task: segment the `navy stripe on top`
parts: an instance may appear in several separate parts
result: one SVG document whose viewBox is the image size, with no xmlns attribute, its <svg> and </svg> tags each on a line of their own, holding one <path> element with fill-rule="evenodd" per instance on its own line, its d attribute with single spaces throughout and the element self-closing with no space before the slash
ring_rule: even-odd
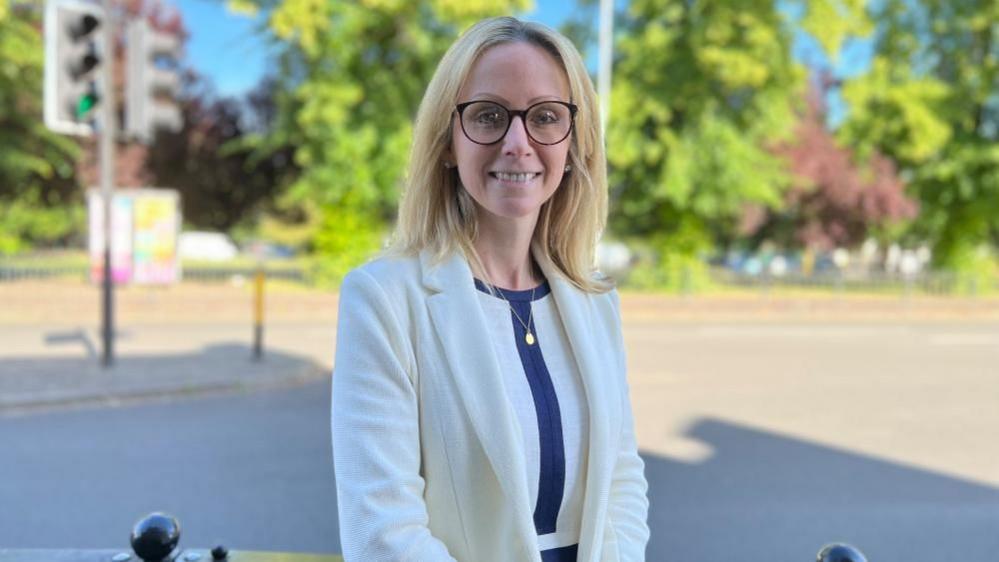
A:
<svg viewBox="0 0 999 562">
<path fill-rule="evenodd" d="M 511 317 L 517 348 L 533 397 L 538 424 L 540 469 L 537 502 L 534 513 L 536 532 L 541 535 L 555 532 L 558 515 L 564 495 L 565 477 L 565 456 L 560 408 L 554 386 L 544 360 L 539 343 L 540 339 L 534 328 L 531 318 L 531 300 L 541 299 L 551 291 L 546 281 L 534 289 L 513 291 L 496 287 L 496 291 L 506 298 L 513 309 Z M 535 339 L 534 345 L 528 345 L 525 339 L 526 331 L 523 323 L 529 323 Z M 488 288 L 482 281 L 475 279 L 476 288 L 488 294 Z"/>
</svg>

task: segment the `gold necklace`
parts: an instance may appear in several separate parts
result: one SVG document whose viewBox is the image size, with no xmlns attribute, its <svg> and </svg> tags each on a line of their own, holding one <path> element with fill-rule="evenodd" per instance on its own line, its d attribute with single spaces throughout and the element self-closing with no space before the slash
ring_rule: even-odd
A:
<svg viewBox="0 0 999 562">
<path fill-rule="evenodd" d="M 531 323 L 533 316 L 533 306 L 529 305 L 530 309 L 529 319 L 527 324 L 525 324 L 510 302 L 496 286 L 492 285 L 493 289 L 500 294 L 501 298 L 506 301 L 511 311 L 524 328 L 526 333 L 525 340 L 528 345 L 533 345 L 536 341 L 530 329 L 529 324 Z M 531 297 L 531 301 L 533 304 L 534 296 L 534 292 L 536 288 L 532 288 Z"/>
</svg>

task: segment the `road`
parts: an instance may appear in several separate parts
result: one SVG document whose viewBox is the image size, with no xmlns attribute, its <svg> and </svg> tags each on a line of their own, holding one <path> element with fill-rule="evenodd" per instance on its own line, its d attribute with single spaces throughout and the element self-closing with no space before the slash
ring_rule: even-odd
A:
<svg viewBox="0 0 999 562">
<path fill-rule="evenodd" d="M 664 320 L 637 308 L 625 313 L 625 334 L 636 427 L 650 485 L 650 561 L 811 560 L 822 543 L 838 539 L 854 543 L 879 562 L 987 561 L 999 550 L 999 324 L 991 319 L 964 322 L 953 319 L 901 322 L 841 320 Z M 48 411 L 0 418 L 0 545 L 11 547 L 124 547 L 132 522 L 151 510 L 165 510 L 181 518 L 186 546 L 205 546 L 220 542 L 239 549 L 333 552 L 339 548 L 328 430 L 328 381 L 292 389 L 105 408 Z M 287 324 L 274 332 L 321 334 L 327 324 Z M 329 362 L 330 352 L 303 347 L 291 351 Z"/>
</svg>

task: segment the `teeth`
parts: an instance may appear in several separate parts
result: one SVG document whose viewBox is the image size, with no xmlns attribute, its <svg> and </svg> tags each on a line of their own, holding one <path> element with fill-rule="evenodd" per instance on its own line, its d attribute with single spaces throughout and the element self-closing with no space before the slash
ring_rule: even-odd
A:
<svg viewBox="0 0 999 562">
<path fill-rule="evenodd" d="M 496 177 L 501 180 L 506 181 L 521 182 L 525 182 L 532 178 L 537 174 L 531 173 L 513 173 L 495 172 Z"/>
</svg>

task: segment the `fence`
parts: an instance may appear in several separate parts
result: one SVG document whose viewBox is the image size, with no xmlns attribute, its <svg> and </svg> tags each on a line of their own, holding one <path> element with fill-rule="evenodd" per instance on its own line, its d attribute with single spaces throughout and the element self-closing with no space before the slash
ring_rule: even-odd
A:
<svg viewBox="0 0 999 562">
<path fill-rule="evenodd" d="M 973 296 L 999 290 L 999 279 L 984 279 L 973 276 L 963 276 L 953 272 L 924 272 L 914 275 L 883 272 L 844 273 L 833 271 L 807 275 L 792 273 L 780 276 L 765 274 L 753 275 L 717 268 L 711 271 L 712 280 L 720 285 L 756 289 L 766 292 L 770 290 L 796 288 L 829 290 L 839 292 L 856 292 L 943 295 L 959 294 Z"/>
<path fill-rule="evenodd" d="M 908 295 L 917 294 L 940 296 L 952 295 L 975 296 L 999 291 L 999 280 L 972 276 L 963 276 L 953 272 L 923 272 L 915 275 L 881 272 L 847 272 L 829 271 L 807 275 L 792 273 L 778 276 L 765 273 L 756 275 L 737 272 L 722 268 L 712 268 L 709 276 L 716 286 L 758 290 L 763 293 L 777 290 L 792 289 L 822 290 L 845 293 L 875 293 Z M 0 283 L 31 280 L 68 279 L 84 282 L 89 280 L 89 267 L 81 265 L 55 266 L 5 265 L 0 261 Z M 257 271 L 256 266 L 198 265 L 184 267 L 182 277 L 184 281 L 212 283 L 251 279 Z M 310 284 L 310 275 L 303 266 L 268 267 L 264 268 L 268 279 L 304 284 Z M 682 293 L 694 292 L 694 287 L 680 285 Z M 626 275 L 622 286 L 628 288 Z"/>
</svg>

